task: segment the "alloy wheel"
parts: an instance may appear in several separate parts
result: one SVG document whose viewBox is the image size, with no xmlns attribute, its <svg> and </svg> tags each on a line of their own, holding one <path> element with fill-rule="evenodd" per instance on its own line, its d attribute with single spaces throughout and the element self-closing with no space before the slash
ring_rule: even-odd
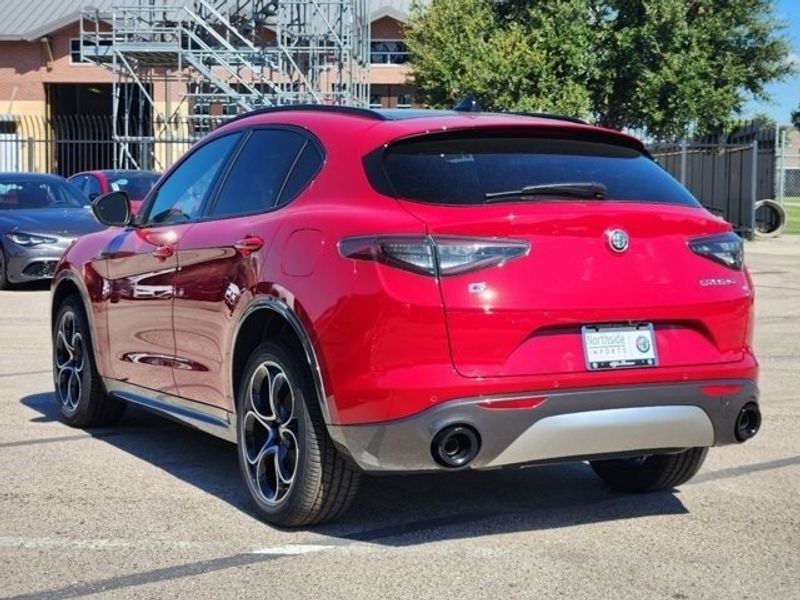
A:
<svg viewBox="0 0 800 600">
<path fill-rule="evenodd" d="M 82 393 L 82 377 L 85 364 L 85 357 L 86 351 L 81 333 L 78 329 L 74 312 L 66 311 L 62 316 L 58 324 L 55 343 L 56 391 L 59 400 L 67 413 L 74 413 L 77 409 Z"/>
<path fill-rule="evenodd" d="M 294 481 L 298 465 L 299 451 L 295 398 L 288 376 L 281 366 L 274 362 L 264 362 L 254 370 L 248 384 L 242 423 L 243 430 L 241 450 L 246 461 L 246 470 L 251 486 L 261 501 L 272 506 L 279 505 L 289 492 Z"/>
</svg>

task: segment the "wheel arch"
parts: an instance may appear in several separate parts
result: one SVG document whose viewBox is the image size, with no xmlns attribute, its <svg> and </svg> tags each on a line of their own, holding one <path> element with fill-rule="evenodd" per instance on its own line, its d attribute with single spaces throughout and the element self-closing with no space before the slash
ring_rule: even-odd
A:
<svg viewBox="0 0 800 600">
<path fill-rule="evenodd" d="M 328 403 L 319 362 L 310 337 L 300 318 L 291 307 L 277 299 L 271 298 L 258 298 L 246 307 L 237 322 L 232 339 L 232 353 L 230 363 L 230 381 L 232 396 L 235 405 L 243 372 L 249 357 L 258 344 L 264 340 L 278 335 L 287 336 L 295 341 L 298 349 L 305 357 L 311 373 L 314 386 L 326 425 L 332 424 L 332 414 Z"/>
<path fill-rule="evenodd" d="M 90 333 L 94 334 L 93 327 L 92 315 L 87 303 L 85 291 L 79 283 L 77 277 L 70 272 L 64 272 L 62 276 L 53 284 L 51 295 L 51 312 L 50 310 L 51 331 L 55 326 L 55 320 L 60 306 L 67 297 L 74 295 L 78 297 L 84 310 L 84 313 L 90 324 Z"/>
</svg>

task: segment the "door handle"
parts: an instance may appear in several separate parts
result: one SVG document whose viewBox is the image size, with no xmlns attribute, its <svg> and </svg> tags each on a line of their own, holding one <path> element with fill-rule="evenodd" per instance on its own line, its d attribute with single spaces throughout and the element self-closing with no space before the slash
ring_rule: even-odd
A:
<svg viewBox="0 0 800 600">
<path fill-rule="evenodd" d="M 264 246 L 264 241 L 260 237 L 249 235 L 235 242 L 234 247 L 242 256 L 247 256 L 253 252 L 260 250 Z"/>
<path fill-rule="evenodd" d="M 164 244 L 157 247 L 152 251 L 152 255 L 156 258 L 163 261 L 173 256 L 174 254 L 174 246 Z"/>
</svg>

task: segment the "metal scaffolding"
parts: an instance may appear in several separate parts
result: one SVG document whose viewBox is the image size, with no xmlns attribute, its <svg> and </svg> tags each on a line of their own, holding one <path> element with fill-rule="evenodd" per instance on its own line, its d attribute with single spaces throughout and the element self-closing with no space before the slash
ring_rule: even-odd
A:
<svg viewBox="0 0 800 600">
<path fill-rule="evenodd" d="M 149 167 L 148 160 L 157 165 L 171 160 L 131 151 L 132 147 L 171 137 L 199 136 L 225 117 L 260 107 L 301 103 L 319 103 L 361 106 L 368 105 L 369 27 L 367 0 L 114 0 L 110 14 L 91 9 L 82 13 L 80 33 L 81 57 L 114 70 L 112 118 L 119 166 Z M 189 130 L 176 130 L 178 123 Z"/>
</svg>

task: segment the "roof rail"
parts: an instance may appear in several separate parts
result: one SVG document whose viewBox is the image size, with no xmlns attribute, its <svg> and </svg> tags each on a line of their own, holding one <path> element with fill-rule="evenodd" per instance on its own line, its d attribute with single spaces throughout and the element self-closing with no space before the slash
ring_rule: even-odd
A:
<svg viewBox="0 0 800 600">
<path fill-rule="evenodd" d="M 588 125 L 589 123 L 581 118 L 570 116 L 541 112 L 522 112 L 511 111 L 508 114 L 538 118 L 565 121 L 579 124 Z"/>
<path fill-rule="evenodd" d="M 386 120 L 386 117 L 375 110 L 355 107 L 339 105 L 307 104 L 297 104 L 293 105 L 284 105 L 260 108 L 234 116 L 221 124 L 224 125 L 246 118 L 259 115 L 293 111 L 322 112 L 335 113 L 362 117 L 381 121 Z"/>
</svg>

